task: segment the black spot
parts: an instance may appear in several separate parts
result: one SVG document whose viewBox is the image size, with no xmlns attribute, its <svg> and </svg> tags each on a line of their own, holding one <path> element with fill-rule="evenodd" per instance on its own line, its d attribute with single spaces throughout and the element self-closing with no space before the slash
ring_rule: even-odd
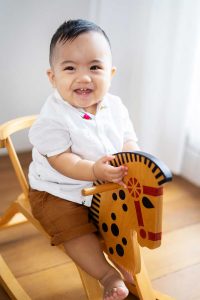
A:
<svg viewBox="0 0 200 300">
<path fill-rule="evenodd" d="M 109 247 L 109 253 L 112 254 L 114 253 L 114 251 L 112 247 Z"/>
<path fill-rule="evenodd" d="M 124 211 L 127 211 L 128 209 L 127 205 L 125 204 L 123 204 L 122 207 Z"/>
<path fill-rule="evenodd" d="M 126 196 L 125 192 L 122 190 L 119 191 L 119 196 L 121 200 L 124 200 Z"/>
<path fill-rule="evenodd" d="M 106 232 L 108 231 L 108 227 L 106 223 L 103 223 L 102 226 L 103 231 Z"/>
<path fill-rule="evenodd" d="M 111 230 L 114 236 L 118 236 L 119 234 L 119 229 L 117 225 L 113 223 L 111 226 Z"/>
<path fill-rule="evenodd" d="M 117 200 L 117 195 L 118 194 L 114 193 L 112 195 L 113 200 L 117 201 L 115 200 Z"/>
<path fill-rule="evenodd" d="M 124 236 L 122 239 L 122 243 L 125 245 L 127 245 L 127 240 Z"/>
<path fill-rule="evenodd" d="M 116 214 L 115 213 L 111 213 L 111 216 L 112 220 L 116 220 Z"/>
<path fill-rule="evenodd" d="M 117 244 L 116 247 L 116 251 L 119 256 L 123 256 L 124 255 L 124 251 L 123 247 L 119 244 Z"/>
<path fill-rule="evenodd" d="M 142 198 L 142 202 L 144 206 L 144 207 L 149 208 L 154 208 L 154 206 L 150 200 L 146 197 L 144 197 Z"/>
</svg>

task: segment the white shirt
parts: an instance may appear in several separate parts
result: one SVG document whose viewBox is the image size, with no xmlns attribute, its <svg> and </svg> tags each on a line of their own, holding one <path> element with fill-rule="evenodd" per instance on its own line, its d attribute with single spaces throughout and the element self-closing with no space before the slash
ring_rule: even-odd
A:
<svg viewBox="0 0 200 300">
<path fill-rule="evenodd" d="M 82 196 L 81 191 L 83 188 L 92 186 L 92 182 L 76 180 L 63 175 L 51 167 L 46 157 L 52 156 L 63 152 L 71 147 L 71 151 L 84 159 L 95 161 L 108 154 L 113 154 L 122 151 L 123 144 L 130 140 L 138 141 L 132 124 L 129 118 L 128 112 L 119 97 L 109 94 L 107 94 L 98 106 L 96 115 L 88 114 L 82 109 L 75 108 L 67 102 L 63 100 L 56 90 L 55 93 L 49 96 L 47 100 L 43 106 L 39 116 L 29 131 L 29 138 L 33 148 L 32 156 L 33 160 L 29 169 L 29 181 L 32 188 L 41 191 L 45 191 L 61 198 L 89 206 L 91 206 L 92 196 Z"/>
</svg>

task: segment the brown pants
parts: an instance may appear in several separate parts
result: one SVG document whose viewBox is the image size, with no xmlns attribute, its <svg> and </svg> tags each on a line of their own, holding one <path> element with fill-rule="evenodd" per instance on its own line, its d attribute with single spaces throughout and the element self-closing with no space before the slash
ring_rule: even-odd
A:
<svg viewBox="0 0 200 300">
<path fill-rule="evenodd" d="M 88 233 L 96 232 L 97 230 L 93 223 L 89 221 L 88 214 L 88 209 L 86 206 L 82 205 L 66 200 L 60 198 L 55 196 L 48 193 L 30 189 L 29 196 L 31 206 L 33 215 L 40 223 L 44 229 L 51 237 L 51 245 L 57 245 L 62 243 L 66 241 Z"/>
</svg>

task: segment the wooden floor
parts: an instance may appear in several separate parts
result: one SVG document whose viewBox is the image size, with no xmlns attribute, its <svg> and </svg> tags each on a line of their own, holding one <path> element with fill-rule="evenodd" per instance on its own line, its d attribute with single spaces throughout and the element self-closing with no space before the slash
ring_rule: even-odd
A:
<svg viewBox="0 0 200 300">
<path fill-rule="evenodd" d="M 165 187 L 164 212 L 163 224 L 164 232 L 162 246 L 155 250 L 142 249 L 148 271 L 154 287 L 159 290 L 172 296 L 178 300 L 200 300 L 200 286 L 199 282 L 200 274 L 200 189 L 196 187 L 179 177 L 174 177 L 173 183 L 168 183 Z M 78 273 L 71 260 L 57 249 L 53 247 L 49 246 L 49 241 L 35 230 L 31 224 L 25 223 L 25 224 L 0 231 L 0 252 L 20 283 L 33 300 L 86 300 L 84 292 L 82 288 Z M 3 213 L 6 208 L 15 198 L 20 191 L 10 164 L 6 157 L 0 157 L 0 213 Z M 21 155 L 21 161 L 25 170 L 30 162 L 30 153 Z M 9 298 L 0 286 L 0 300 L 8 300 Z"/>
</svg>

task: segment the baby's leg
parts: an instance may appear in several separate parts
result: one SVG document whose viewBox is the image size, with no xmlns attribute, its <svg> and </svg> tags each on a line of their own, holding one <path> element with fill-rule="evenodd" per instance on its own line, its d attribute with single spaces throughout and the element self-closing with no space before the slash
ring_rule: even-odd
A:
<svg viewBox="0 0 200 300">
<path fill-rule="evenodd" d="M 128 294 L 128 290 L 125 285 L 119 273 L 107 262 L 100 246 L 99 240 L 95 234 L 91 233 L 92 234 L 87 234 L 70 240 L 64 243 L 64 246 L 68 255 L 72 258 L 73 261 L 79 265 L 82 269 L 95 278 L 100 281 L 100 282 L 104 288 L 104 300 L 121 300 L 126 298 Z"/>
</svg>

